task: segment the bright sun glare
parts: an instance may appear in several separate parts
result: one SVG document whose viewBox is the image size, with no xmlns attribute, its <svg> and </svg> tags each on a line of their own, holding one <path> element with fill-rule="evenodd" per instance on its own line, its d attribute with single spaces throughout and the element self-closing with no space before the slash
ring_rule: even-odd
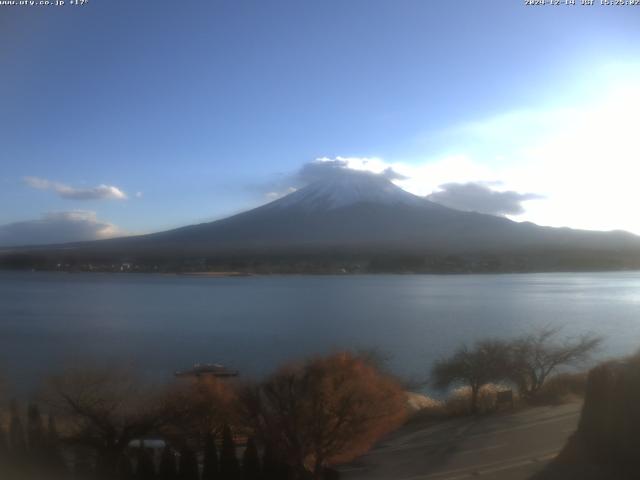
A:
<svg viewBox="0 0 640 480">
<path fill-rule="evenodd" d="M 609 69 L 605 83 L 600 75 L 596 78 L 602 88 L 578 105 L 563 105 L 560 100 L 555 107 L 518 110 L 452 127 L 460 146 L 452 146 L 444 155 L 393 161 L 377 157 L 336 157 L 346 162 L 349 168 L 380 173 L 389 167 L 407 178 L 393 181 L 403 188 L 418 195 L 428 195 L 444 183 L 487 182 L 497 191 L 512 190 L 539 194 L 544 198 L 528 201 L 525 206 L 526 213 L 511 218 L 520 221 L 530 221 L 543 225 L 602 230 L 624 229 L 640 235 L 640 221 L 636 214 L 636 207 L 640 202 L 640 191 L 637 187 L 640 147 L 637 117 L 640 107 L 639 69 L 621 69 L 618 77 Z"/>
</svg>

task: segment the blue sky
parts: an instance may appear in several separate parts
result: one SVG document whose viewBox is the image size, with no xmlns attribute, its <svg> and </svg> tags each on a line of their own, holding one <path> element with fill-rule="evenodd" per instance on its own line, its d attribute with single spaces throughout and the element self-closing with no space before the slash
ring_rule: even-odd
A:
<svg viewBox="0 0 640 480">
<path fill-rule="evenodd" d="M 342 158 L 349 167 L 378 171 L 391 166 L 409 178 L 396 183 L 412 192 L 425 196 L 447 183 L 482 182 L 492 189 L 537 194 L 514 219 L 550 225 L 600 229 L 622 228 L 640 233 L 640 221 L 635 218 L 634 163 L 640 160 L 637 113 L 640 107 L 640 6 L 524 6 L 522 1 L 329 0 L 321 1 L 196 1 L 90 0 L 85 6 L 0 6 L 0 140 L 0 225 L 55 218 L 94 223 L 96 236 L 153 231 L 218 218 L 257 205 L 286 191 L 286 180 L 305 164 L 320 158 Z"/>
</svg>

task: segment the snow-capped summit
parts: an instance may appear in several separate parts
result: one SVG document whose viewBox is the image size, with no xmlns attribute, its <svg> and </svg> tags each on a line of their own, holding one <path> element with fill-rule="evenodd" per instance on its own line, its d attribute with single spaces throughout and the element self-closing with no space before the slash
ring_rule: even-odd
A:
<svg viewBox="0 0 640 480">
<path fill-rule="evenodd" d="M 419 206 L 425 206 L 431 203 L 402 189 L 383 176 L 367 172 L 343 169 L 340 175 L 335 175 L 330 178 L 316 181 L 286 196 L 271 203 L 267 207 L 276 209 L 293 208 L 310 212 L 315 211 L 326 211 L 363 203 L 392 206 L 396 205 Z"/>
</svg>

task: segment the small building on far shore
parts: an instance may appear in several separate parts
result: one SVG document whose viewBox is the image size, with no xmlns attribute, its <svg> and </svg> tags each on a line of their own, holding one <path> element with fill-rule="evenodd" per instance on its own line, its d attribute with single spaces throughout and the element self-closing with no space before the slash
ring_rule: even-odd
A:
<svg viewBox="0 0 640 480">
<path fill-rule="evenodd" d="M 192 368 L 182 371 L 175 372 L 175 376 L 181 378 L 190 378 L 197 379 L 214 377 L 215 378 L 226 378 L 237 377 L 240 373 L 236 370 L 231 370 L 220 364 L 195 364 Z"/>
</svg>

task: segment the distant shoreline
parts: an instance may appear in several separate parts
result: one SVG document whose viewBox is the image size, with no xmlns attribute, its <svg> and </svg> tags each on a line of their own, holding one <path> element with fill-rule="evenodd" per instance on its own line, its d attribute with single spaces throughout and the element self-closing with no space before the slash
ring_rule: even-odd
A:
<svg viewBox="0 0 640 480">
<path fill-rule="evenodd" d="M 0 273 L 42 273 L 75 274 L 146 275 L 173 277 L 210 278 L 257 277 L 281 276 L 314 276 L 318 277 L 335 276 L 345 277 L 350 276 L 433 276 L 456 276 L 473 275 L 477 276 L 494 275 L 520 275 L 543 274 L 578 274 L 601 273 L 640 273 L 640 268 L 608 269 L 545 270 L 513 271 L 504 270 L 488 271 L 393 271 L 369 272 L 365 271 L 351 272 L 254 272 L 228 271 L 172 272 L 154 271 L 128 271 L 124 272 L 104 270 L 87 271 L 83 270 L 18 269 L 0 268 Z"/>
<path fill-rule="evenodd" d="M 186 272 L 166 273 L 169 275 L 187 276 L 196 277 L 244 277 L 255 276 L 256 274 L 248 272 L 226 271 L 215 272 L 203 271 L 201 272 Z"/>
</svg>

